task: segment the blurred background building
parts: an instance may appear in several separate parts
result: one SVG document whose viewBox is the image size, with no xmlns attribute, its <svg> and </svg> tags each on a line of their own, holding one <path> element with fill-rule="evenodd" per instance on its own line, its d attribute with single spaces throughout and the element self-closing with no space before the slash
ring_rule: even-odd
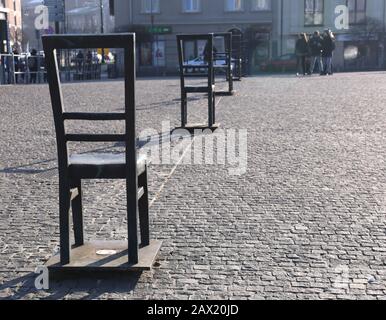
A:
<svg viewBox="0 0 386 320">
<path fill-rule="evenodd" d="M 138 65 L 141 74 L 168 73 L 175 71 L 177 63 L 175 35 L 179 33 L 201 33 L 234 31 L 243 35 L 244 43 L 244 58 L 247 72 L 253 74 L 259 73 L 263 70 L 286 71 L 296 68 L 296 59 L 294 55 L 295 44 L 298 34 L 304 32 L 311 34 L 316 30 L 331 29 L 337 36 L 337 45 L 334 66 L 337 71 L 370 70 L 385 69 L 385 46 L 386 0 L 218 0 L 114 0 L 116 25 L 116 31 L 135 31 L 137 35 L 139 60 Z M 348 30 L 339 30 L 335 28 L 336 9 L 337 5 L 347 5 L 349 9 L 350 24 Z M 197 55 L 197 44 L 192 44 L 185 50 L 190 50 Z"/>
<path fill-rule="evenodd" d="M 273 34 L 273 46 L 277 47 L 279 56 L 294 53 L 295 43 L 298 33 L 305 32 L 310 34 L 317 30 L 331 29 L 336 34 L 336 50 L 334 54 L 334 66 L 336 70 L 341 71 L 376 70 L 381 70 L 385 69 L 385 55 L 384 48 L 385 44 L 386 8 L 386 0 L 296 0 L 286 1 L 280 0 L 278 6 L 278 11 L 276 21 L 276 33 Z M 347 5 L 349 9 L 349 30 L 337 30 L 335 24 L 336 15 L 335 10 L 338 5 Z"/>
<path fill-rule="evenodd" d="M 22 22 L 21 5 L 20 0 L 0 0 L 0 29 L 1 53 L 6 53 L 10 52 L 14 48 L 20 48 L 22 40 Z"/>
<path fill-rule="evenodd" d="M 51 16 L 49 28 L 45 30 L 36 30 L 34 25 L 37 15 L 34 10 L 37 6 L 46 4 L 44 0 L 22 0 L 23 14 L 23 50 L 29 50 L 33 47 L 39 51 L 42 47 L 41 40 L 41 36 L 45 34 L 62 33 L 101 33 L 103 28 L 103 33 L 112 32 L 114 29 L 114 18 L 111 11 L 110 5 L 111 1 L 107 0 L 57 0 L 58 4 L 63 7 L 64 14 L 58 18 L 59 21 L 53 21 L 56 19 Z M 55 2 L 55 0 L 49 2 Z"/>
<path fill-rule="evenodd" d="M 24 52 L 34 49 L 42 51 L 41 34 L 68 33 L 137 32 L 137 44 L 138 68 L 140 74 L 147 75 L 175 74 L 177 70 L 177 52 L 175 36 L 180 33 L 201 33 L 230 31 L 243 36 L 243 54 L 246 73 L 255 74 L 267 71 L 289 71 L 295 67 L 296 61 L 294 54 L 295 43 L 299 33 L 304 32 L 311 34 L 316 30 L 330 29 L 336 34 L 337 44 L 334 61 L 336 71 L 385 70 L 386 0 L 192 0 L 56 0 L 56 3 L 64 8 L 58 19 L 51 15 L 48 29 L 36 31 L 34 23 L 37 16 L 35 9 L 38 5 L 49 3 L 42 0 L 0 0 L 0 23 L 1 51 L 9 50 L 14 46 L 21 46 Z M 337 30 L 335 26 L 336 10 L 337 5 L 347 5 L 349 9 L 350 22 L 348 30 Z M 189 43 L 185 49 L 193 57 L 197 56 L 202 46 L 198 43 Z M 55 0 L 49 0 L 52 5 Z"/>
<path fill-rule="evenodd" d="M 138 66 L 140 74 L 159 74 L 176 73 L 177 67 L 177 57 L 176 34 L 185 33 L 233 32 L 243 35 L 245 61 L 248 60 L 247 68 L 249 72 L 253 73 L 257 71 L 261 62 L 266 60 L 276 53 L 272 52 L 271 37 L 273 30 L 274 13 L 277 9 L 277 1 L 267 0 L 141 0 L 133 0 L 125 1 L 115 0 L 115 10 L 116 32 L 133 31 L 137 32 L 138 52 L 139 60 Z M 199 43 L 191 43 L 184 49 L 191 52 L 192 57 L 197 56 L 201 47 Z"/>
</svg>

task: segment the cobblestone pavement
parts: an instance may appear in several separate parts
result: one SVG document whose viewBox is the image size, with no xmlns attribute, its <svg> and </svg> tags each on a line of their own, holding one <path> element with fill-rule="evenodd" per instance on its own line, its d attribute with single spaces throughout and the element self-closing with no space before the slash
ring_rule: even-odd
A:
<svg viewBox="0 0 386 320">
<path fill-rule="evenodd" d="M 45 262 L 58 248 L 58 200 L 55 139 L 47 87 L 43 85 L 0 87 L 0 155 L 0 299 L 316 299 L 384 299 L 386 295 L 386 182 L 385 159 L 386 109 L 385 73 L 358 73 L 354 74 L 338 74 L 333 77 L 298 78 L 287 76 L 273 76 L 249 78 L 235 84 L 237 95 L 218 100 L 218 120 L 224 129 L 248 129 L 248 170 L 241 176 L 229 175 L 230 165 L 151 165 L 149 175 L 152 204 L 151 211 L 152 237 L 165 241 L 153 272 L 109 278 L 65 279 L 51 283 L 51 290 L 38 292 L 34 287 L 34 269 Z M 88 182 L 85 187 L 85 225 L 88 239 L 122 239 L 126 235 L 125 216 L 124 183 L 116 182 Z M 167 78 L 158 80 L 139 80 L 137 85 L 138 131 L 149 128 L 162 132 L 161 122 L 169 120 L 171 126 L 179 125 L 179 80 Z M 70 109 L 97 111 L 122 109 L 121 99 L 123 87 L 121 82 L 65 84 L 66 105 Z M 205 100 L 193 99 L 191 103 L 192 122 L 205 117 Z M 93 145 L 97 149 L 107 149 L 117 146 Z M 121 128 L 108 126 L 104 128 L 116 132 Z M 84 124 L 82 130 L 91 129 Z"/>
</svg>

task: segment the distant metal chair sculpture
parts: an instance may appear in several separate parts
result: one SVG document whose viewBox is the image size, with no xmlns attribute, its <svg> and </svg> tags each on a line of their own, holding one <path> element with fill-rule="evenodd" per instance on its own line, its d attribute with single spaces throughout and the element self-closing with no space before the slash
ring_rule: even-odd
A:
<svg viewBox="0 0 386 320">
<path fill-rule="evenodd" d="M 233 80 L 236 81 L 241 81 L 243 75 L 242 70 L 243 59 L 242 56 L 243 56 L 242 49 L 242 36 L 239 34 L 233 34 L 232 37 L 232 62 L 234 65 L 233 76 Z"/>
<path fill-rule="evenodd" d="M 46 265 L 53 270 L 87 269 L 130 270 L 146 270 L 150 269 L 158 253 L 161 243 L 157 241 L 150 241 L 149 228 L 147 169 L 146 157 L 137 157 L 136 141 L 135 80 L 135 34 L 115 34 L 113 35 L 76 35 L 44 36 L 43 41 L 56 131 L 59 173 L 60 258 L 56 255 Z M 65 112 L 64 108 L 58 68 L 57 50 L 68 49 L 103 48 L 124 48 L 125 78 L 125 112 L 119 113 L 81 113 Z M 85 243 L 83 232 L 82 192 L 81 181 L 85 179 L 126 179 L 128 241 L 110 241 Z M 74 120 L 101 121 L 125 121 L 125 134 L 70 134 L 66 132 L 65 122 Z M 124 142 L 126 147 L 125 154 L 101 153 L 77 154 L 69 155 L 68 142 Z M 75 247 L 71 250 L 70 239 L 70 227 L 69 216 L 70 206 L 72 211 L 75 241 Z M 141 236 L 141 245 L 138 239 L 138 216 Z"/>
<path fill-rule="evenodd" d="M 226 79 L 228 83 L 228 91 L 216 91 L 216 95 L 234 95 L 233 76 L 233 69 L 234 64 L 232 61 L 232 33 L 223 32 L 225 33 L 214 33 L 214 38 L 223 38 L 224 48 L 224 52 L 214 51 L 214 58 L 215 80 L 216 78 L 216 70 L 223 69 L 225 70 Z"/>
<path fill-rule="evenodd" d="M 217 129 L 215 111 L 216 107 L 215 100 L 214 62 L 213 51 L 213 34 L 191 34 L 187 35 L 177 35 L 177 42 L 180 74 L 181 94 L 181 127 L 192 132 L 196 129 L 203 129 L 208 128 L 213 130 Z M 197 124 L 188 125 L 188 112 L 187 110 L 188 94 L 193 94 L 195 93 L 204 93 L 208 95 L 208 124 Z M 185 55 L 184 46 L 184 42 L 190 42 L 192 41 L 202 41 L 206 43 L 205 50 L 206 61 L 203 61 L 200 65 L 190 63 Z M 205 85 L 186 85 L 186 78 L 193 78 L 203 78 L 207 80 Z M 198 69 L 200 72 L 193 72 Z"/>
</svg>

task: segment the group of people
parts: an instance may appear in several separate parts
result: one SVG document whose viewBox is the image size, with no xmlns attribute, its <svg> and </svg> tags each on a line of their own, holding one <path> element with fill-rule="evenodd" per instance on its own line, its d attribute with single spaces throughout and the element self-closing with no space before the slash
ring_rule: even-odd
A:
<svg viewBox="0 0 386 320">
<path fill-rule="evenodd" d="M 37 75 L 39 71 L 39 68 L 44 68 L 45 63 L 44 61 L 44 57 L 38 55 L 37 49 L 33 49 L 28 57 L 22 57 L 19 52 L 17 48 L 13 48 L 14 66 L 16 84 L 17 82 L 18 84 L 21 77 L 23 84 L 25 80 L 25 74 L 27 74 L 27 68 L 29 72 L 29 76 L 28 83 L 37 83 Z M 46 81 L 46 75 L 44 75 L 44 81 Z M 20 72 L 20 77 L 18 76 Z"/>
<path fill-rule="evenodd" d="M 325 30 L 323 34 L 316 30 L 313 35 L 309 38 L 307 34 L 305 33 L 300 34 L 296 44 L 295 52 L 297 59 L 297 75 L 312 75 L 317 65 L 318 67 L 320 75 L 333 75 L 333 53 L 335 49 L 335 37 L 331 30 Z M 307 58 L 310 58 L 310 65 L 307 69 Z"/>
</svg>

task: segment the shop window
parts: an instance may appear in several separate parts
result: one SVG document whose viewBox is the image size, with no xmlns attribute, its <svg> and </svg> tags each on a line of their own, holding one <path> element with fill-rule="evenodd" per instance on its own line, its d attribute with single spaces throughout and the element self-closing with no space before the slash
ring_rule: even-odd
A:
<svg viewBox="0 0 386 320">
<path fill-rule="evenodd" d="M 157 41 L 152 43 L 150 42 L 141 43 L 139 47 L 139 62 L 140 66 L 165 66 L 166 64 L 165 49 L 165 41 Z"/>
</svg>

